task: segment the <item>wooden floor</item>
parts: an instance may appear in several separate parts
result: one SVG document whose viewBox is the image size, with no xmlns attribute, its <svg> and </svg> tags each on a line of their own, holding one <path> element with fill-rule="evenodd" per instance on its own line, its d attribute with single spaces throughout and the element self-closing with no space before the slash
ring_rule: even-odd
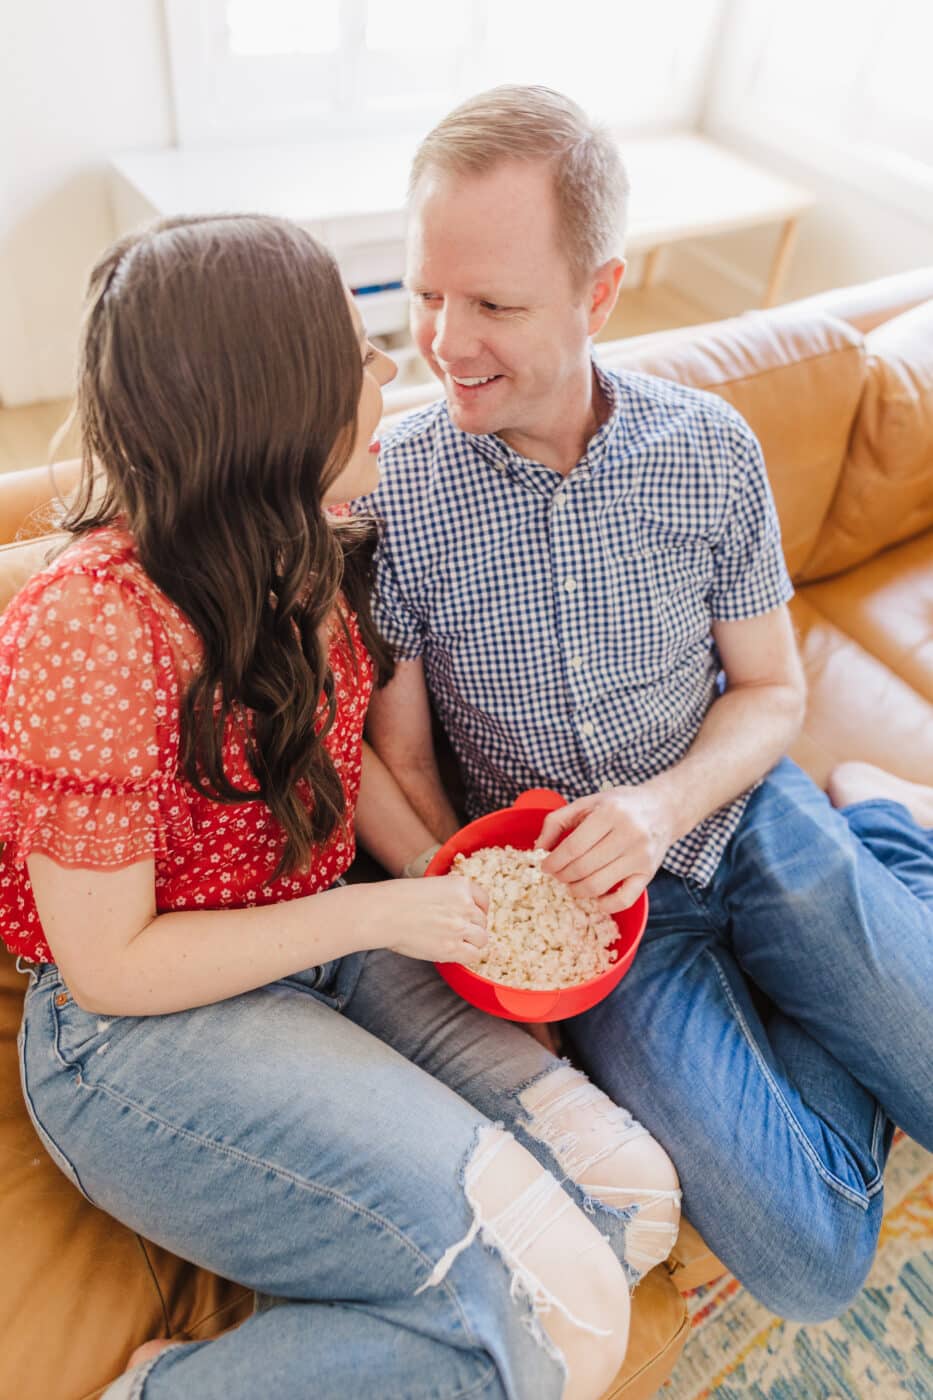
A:
<svg viewBox="0 0 933 1400">
<path fill-rule="evenodd" d="M 595 338 L 600 341 L 636 336 L 680 327 L 707 323 L 717 318 L 717 313 L 691 300 L 673 287 L 659 283 L 648 289 L 623 287 L 617 306 L 602 332 Z"/>
<path fill-rule="evenodd" d="M 685 325 L 700 324 L 716 317 L 708 308 L 701 307 L 670 287 L 660 283 L 649 289 L 625 289 L 616 310 L 599 338 L 603 340 L 638 335 Z M 38 465 L 48 461 L 53 436 L 67 418 L 71 408 L 71 400 L 63 399 L 13 408 L 0 408 L 0 473 Z M 59 458 L 76 455 L 76 441 L 73 433 L 59 448 L 56 454 Z"/>
</svg>

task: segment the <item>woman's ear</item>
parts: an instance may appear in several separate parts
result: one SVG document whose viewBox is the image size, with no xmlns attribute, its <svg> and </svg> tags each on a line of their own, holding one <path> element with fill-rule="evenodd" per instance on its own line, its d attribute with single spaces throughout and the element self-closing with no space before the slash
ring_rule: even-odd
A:
<svg viewBox="0 0 933 1400">
<path fill-rule="evenodd" d="M 609 260 L 597 269 L 590 282 L 588 333 L 593 336 L 602 329 L 616 305 L 617 300 L 626 265 L 624 259 L 614 258 Z"/>
</svg>

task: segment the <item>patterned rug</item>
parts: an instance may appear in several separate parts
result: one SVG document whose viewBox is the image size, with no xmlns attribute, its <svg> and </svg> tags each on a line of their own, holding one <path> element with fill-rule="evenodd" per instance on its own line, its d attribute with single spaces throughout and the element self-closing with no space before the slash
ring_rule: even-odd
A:
<svg viewBox="0 0 933 1400">
<path fill-rule="evenodd" d="M 893 1146 L 885 1176 L 886 1208 L 878 1254 L 866 1284 L 852 1308 L 830 1323 L 806 1326 L 779 1320 L 754 1301 L 731 1275 L 696 1291 L 687 1299 L 693 1328 L 674 1375 L 657 1394 L 663 1400 L 825 1400 L 933 1400 L 933 1157 L 901 1134 Z"/>
</svg>

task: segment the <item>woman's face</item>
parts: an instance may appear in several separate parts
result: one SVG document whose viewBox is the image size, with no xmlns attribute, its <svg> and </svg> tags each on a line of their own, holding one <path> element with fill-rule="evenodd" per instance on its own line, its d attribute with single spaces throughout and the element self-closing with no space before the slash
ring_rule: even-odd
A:
<svg viewBox="0 0 933 1400">
<path fill-rule="evenodd" d="M 388 356 L 370 343 L 358 309 L 348 290 L 347 294 L 354 326 L 358 336 L 363 366 L 362 386 L 357 411 L 355 440 L 351 456 L 340 473 L 329 485 L 323 497 L 325 505 L 341 504 L 372 492 L 379 481 L 378 458 L 379 445 L 374 436 L 383 412 L 382 386 L 390 382 L 397 373 L 397 366 Z"/>
</svg>

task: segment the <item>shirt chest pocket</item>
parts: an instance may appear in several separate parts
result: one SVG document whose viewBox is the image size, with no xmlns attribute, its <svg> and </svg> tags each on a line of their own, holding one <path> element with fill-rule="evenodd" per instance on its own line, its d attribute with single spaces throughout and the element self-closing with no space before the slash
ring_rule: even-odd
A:
<svg viewBox="0 0 933 1400">
<path fill-rule="evenodd" d="M 713 552 L 705 533 L 682 515 L 670 517 L 649 509 L 630 512 L 616 504 L 603 513 L 599 522 L 599 542 L 607 573 L 621 583 L 659 600 L 689 593 L 701 600 L 708 598 L 713 582 Z"/>
<path fill-rule="evenodd" d="M 605 574 L 612 597 L 608 610 L 613 622 L 613 644 L 626 673 L 634 679 L 656 679 L 704 646 L 710 630 L 709 596 L 713 580 L 713 554 L 707 542 L 700 537 L 670 531 L 665 535 L 620 530 L 604 531 L 602 540 Z"/>
<path fill-rule="evenodd" d="M 649 596 L 660 602 L 689 595 L 699 600 L 707 599 L 713 580 L 712 552 L 704 541 L 694 539 L 668 547 L 656 544 L 641 544 L 616 550 L 612 555 L 609 572 L 623 588 Z"/>
</svg>

